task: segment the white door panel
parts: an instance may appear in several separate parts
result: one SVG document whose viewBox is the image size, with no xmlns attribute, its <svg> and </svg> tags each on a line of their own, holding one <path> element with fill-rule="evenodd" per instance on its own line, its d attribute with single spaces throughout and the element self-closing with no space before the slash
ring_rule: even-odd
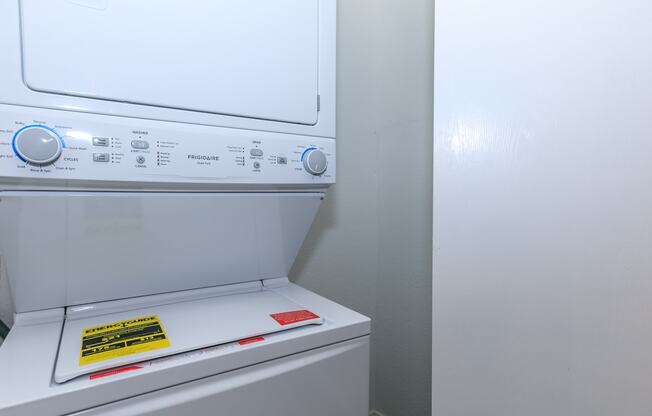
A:
<svg viewBox="0 0 652 416">
<path fill-rule="evenodd" d="M 433 415 L 634 416 L 651 415 L 652 352 L 652 255 L 652 189 L 649 182 L 652 175 L 652 41 L 652 3 L 645 0 L 595 1 L 441 0 L 436 1 L 435 43 L 434 296 Z"/>
</svg>

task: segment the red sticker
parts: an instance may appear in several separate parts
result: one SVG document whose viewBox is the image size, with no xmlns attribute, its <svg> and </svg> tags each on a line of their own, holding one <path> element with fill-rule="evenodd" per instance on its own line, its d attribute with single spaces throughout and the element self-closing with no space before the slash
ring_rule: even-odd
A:
<svg viewBox="0 0 652 416">
<path fill-rule="evenodd" d="M 96 373 L 89 376 L 90 380 L 93 380 L 109 376 L 111 376 L 126 372 L 135 370 L 142 369 L 142 366 L 133 365 L 131 366 L 123 367 L 99 373 Z"/>
<path fill-rule="evenodd" d="M 312 319 L 319 318 L 319 316 L 307 310 L 297 310 L 299 311 L 294 311 L 272 314 L 271 317 L 275 320 L 281 325 L 287 325 Z"/>
<path fill-rule="evenodd" d="M 240 345 L 246 345 L 255 343 L 259 342 L 264 341 L 264 337 L 260 336 L 259 337 L 255 337 L 241 340 L 238 342 Z"/>
</svg>

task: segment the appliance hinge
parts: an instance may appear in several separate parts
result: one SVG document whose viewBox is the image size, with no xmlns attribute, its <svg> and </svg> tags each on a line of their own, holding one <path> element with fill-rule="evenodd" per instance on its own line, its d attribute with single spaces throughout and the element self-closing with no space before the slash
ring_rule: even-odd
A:
<svg viewBox="0 0 652 416">
<path fill-rule="evenodd" d="M 319 112 L 321 107 L 320 100 L 320 95 L 317 95 L 317 111 Z"/>
</svg>

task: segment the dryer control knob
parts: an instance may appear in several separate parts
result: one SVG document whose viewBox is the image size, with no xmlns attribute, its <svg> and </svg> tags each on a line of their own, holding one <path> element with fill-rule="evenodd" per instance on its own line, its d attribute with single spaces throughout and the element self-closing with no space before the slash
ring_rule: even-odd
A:
<svg viewBox="0 0 652 416">
<path fill-rule="evenodd" d="M 321 151 L 317 149 L 310 149 L 306 151 L 303 157 L 303 164 L 306 171 L 313 175 L 318 176 L 323 174 L 327 169 L 328 162 L 325 154 Z"/>
<path fill-rule="evenodd" d="M 62 150 L 62 144 L 60 139 L 55 132 L 41 126 L 31 126 L 22 129 L 14 136 L 13 145 L 15 151 L 18 157 L 27 162 L 36 165 L 47 165 L 52 163 L 60 157 Z"/>
</svg>

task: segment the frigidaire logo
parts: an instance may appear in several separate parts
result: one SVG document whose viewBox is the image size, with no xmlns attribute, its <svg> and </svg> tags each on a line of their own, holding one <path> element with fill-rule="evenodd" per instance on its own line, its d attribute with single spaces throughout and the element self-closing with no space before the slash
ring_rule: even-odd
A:
<svg viewBox="0 0 652 416">
<path fill-rule="evenodd" d="M 219 160 L 219 156 L 204 155 L 195 155 L 189 154 L 188 157 L 188 159 L 198 160 L 211 161 L 217 161 Z"/>
</svg>

